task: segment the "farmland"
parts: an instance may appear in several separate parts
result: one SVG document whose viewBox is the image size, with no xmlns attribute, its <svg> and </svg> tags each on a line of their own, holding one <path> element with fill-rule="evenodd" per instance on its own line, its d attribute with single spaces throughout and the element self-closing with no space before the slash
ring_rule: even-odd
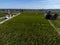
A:
<svg viewBox="0 0 60 45">
<path fill-rule="evenodd" d="M 54 28 L 49 24 L 48 20 L 46 20 L 43 12 L 37 11 L 25 11 L 21 13 L 22 14 L 18 16 L 13 18 L 14 19 L 11 19 L 8 21 L 0 25 L 0 45 L 59 45 L 60 43 L 60 37 Z"/>
</svg>

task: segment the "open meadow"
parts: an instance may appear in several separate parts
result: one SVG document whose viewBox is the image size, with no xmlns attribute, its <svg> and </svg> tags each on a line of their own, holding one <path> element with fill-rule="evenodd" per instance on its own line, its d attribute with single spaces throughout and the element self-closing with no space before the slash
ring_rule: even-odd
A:
<svg viewBox="0 0 60 45">
<path fill-rule="evenodd" d="M 15 17 L 0 25 L 0 45 L 60 45 L 60 36 L 53 27 L 49 24 L 48 20 L 46 20 L 43 12 L 39 11 L 26 11 L 22 12 L 19 16 Z"/>
</svg>

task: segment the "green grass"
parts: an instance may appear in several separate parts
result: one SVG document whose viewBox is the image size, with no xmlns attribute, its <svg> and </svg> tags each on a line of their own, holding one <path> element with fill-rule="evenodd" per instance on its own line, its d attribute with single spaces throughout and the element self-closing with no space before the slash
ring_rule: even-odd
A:
<svg viewBox="0 0 60 45">
<path fill-rule="evenodd" d="M 56 13 L 59 14 L 58 18 L 55 20 L 51 20 L 53 24 L 54 24 L 56 28 L 60 28 L 60 10 L 56 11 L 51 11 Z"/>
<path fill-rule="evenodd" d="M 0 17 L 2 17 L 6 15 L 5 13 L 1 13 L 0 11 Z"/>
<path fill-rule="evenodd" d="M 8 14 L 2 13 L 0 11 L 0 18 L 6 16 Z M 4 20 L 6 19 L 0 19 L 0 22 Z"/>
<path fill-rule="evenodd" d="M 54 24 L 56 28 L 60 28 L 60 19 L 56 19 L 58 20 L 52 20 L 53 25 Z"/>
<path fill-rule="evenodd" d="M 0 25 L 0 45 L 56 45 L 60 44 L 59 41 L 60 43 L 59 39 L 60 39 L 58 34 L 57 33 L 54 29 L 44 17 L 44 14 L 41 12 L 36 11 L 38 12 L 35 11 L 35 12 L 30 11 L 26 12 L 28 11 L 24 12 L 20 15 L 16 17 L 15 17 L 12 19 Z"/>
</svg>

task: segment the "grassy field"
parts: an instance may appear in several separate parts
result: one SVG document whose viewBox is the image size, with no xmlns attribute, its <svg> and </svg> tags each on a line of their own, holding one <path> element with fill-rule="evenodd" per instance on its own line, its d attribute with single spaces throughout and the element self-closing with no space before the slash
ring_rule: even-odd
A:
<svg viewBox="0 0 60 45">
<path fill-rule="evenodd" d="M 56 33 L 56 29 L 55 31 L 54 29 L 44 17 L 44 13 L 37 11 L 38 12 L 34 11 L 36 12 L 30 11 L 26 11 L 22 13 L 20 13 L 22 14 L 18 16 L 13 18 L 13 19 L 10 20 L 0 25 L 0 45 L 59 45 L 60 43 L 60 38 L 57 32 Z"/>
<path fill-rule="evenodd" d="M 1 13 L 0 11 L 0 17 L 2 17 L 6 15 L 5 13 Z"/>
<path fill-rule="evenodd" d="M 60 28 L 60 19 L 56 19 L 58 20 L 52 20 L 52 21 L 56 28 Z"/>
<path fill-rule="evenodd" d="M 56 28 L 60 28 L 60 11 L 51 11 L 59 14 L 58 19 L 54 20 L 52 20 L 52 21 Z"/>
</svg>

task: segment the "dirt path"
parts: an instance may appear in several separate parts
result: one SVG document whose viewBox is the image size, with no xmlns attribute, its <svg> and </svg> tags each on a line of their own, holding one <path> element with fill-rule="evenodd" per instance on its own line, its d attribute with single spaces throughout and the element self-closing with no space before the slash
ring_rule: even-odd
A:
<svg viewBox="0 0 60 45">
<path fill-rule="evenodd" d="M 49 20 L 48 21 L 52 27 L 56 30 L 59 35 L 60 35 L 60 29 L 55 27 L 53 23 Z"/>
<path fill-rule="evenodd" d="M 7 21 L 21 14 L 22 13 L 19 13 L 7 19 L 0 22 L 0 24 L 2 24 Z"/>
</svg>

